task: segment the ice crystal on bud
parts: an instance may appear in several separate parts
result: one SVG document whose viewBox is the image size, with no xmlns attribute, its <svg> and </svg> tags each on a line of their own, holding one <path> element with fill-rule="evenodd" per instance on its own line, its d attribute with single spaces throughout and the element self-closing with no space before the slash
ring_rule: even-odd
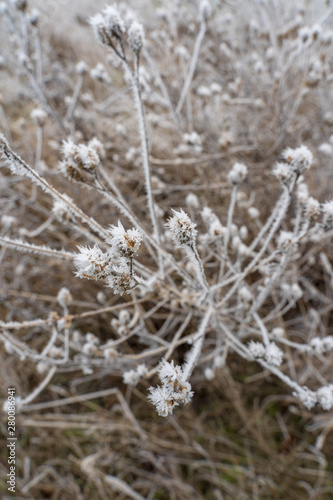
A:
<svg viewBox="0 0 333 500">
<path fill-rule="evenodd" d="M 118 222 L 118 226 L 111 226 L 109 230 L 111 237 L 108 241 L 111 245 L 114 250 L 119 253 L 122 257 L 129 258 L 133 258 L 137 253 L 141 244 L 143 238 L 142 234 L 139 230 L 135 229 L 130 229 L 126 231 L 119 220 Z"/>
<path fill-rule="evenodd" d="M 107 284 L 113 289 L 114 293 L 122 295 L 123 293 L 128 291 L 132 289 L 137 285 L 137 281 L 135 277 L 128 266 L 124 263 L 119 266 L 113 266 L 112 271 L 106 278 Z"/>
<path fill-rule="evenodd" d="M 128 42 L 130 46 L 134 53 L 139 54 L 143 46 L 144 42 L 145 35 L 144 34 L 144 29 L 142 25 L 138 22 L 137 21 L 133 21 L 128 30 Z"/>
<path fill-rule="evenodd" d="M 212 8 L 210 2 L 207 0 L 202 0 L 200 3 L 199 7 L 199 11 L 201 16 L 204 21 L 206 21 L 211 17 L 212 13 Z"/>
<path fill-rule="evenodd" d="M 298 173 L 301 173 L 308 169 L 312 166 L 313 160 L 313 156 L 311 151 L 304 145 L 303 145 L 295 149 L 287 148 L 283 153 L 283 157 L 291 166 L 294 171 Z"/>
<path fill-rule="evenodd" d="M 144 364 L 139 364 L 135 370 L 131 370 L 124 372 L 123 376 L 123 380 L 125 384 L 133 386 L 136 386 L 141 378 L 146 375 L 148 371 L 146 365 Z"/>
<path fill-rule="evenodd" d="M 181 367 L 174 365 L 173 361 L 170 363 L 163 359 L 160 364 L 159 371 L 159 377 L 163 385 L 156 388 L 151 387 L 149 388 L 150 394 L 147 398 L 155 405 L 159 415 L 166 417 L 169 413 L 172 414 L 174 407 L 179 405 L 181 403 L 185 404 L 189 402 L 193 395 L 190 383 L 185 380 Z"/>
<path fill-rule="evenodd" d="M 317 401 L 317 397 L 316 393 L 305 387 L 304 388 L 300 388 L 298 391 L 293 393 L 294 396 L 299 398 L 300 400 L 309 411 L 311 409 L 316 405 Z"/>
<path fill-rule="evenodd" d="M 333 350 L 333 336 L 327 336 L 323 338 L 318 337 L 314 337 L 310 342 L 310 345 L 315 352 L 319 354 L 322 354 L 329 351 Z"/>
<path fill-rule="evenodd" d="M 97 244 L 92 248 L 79 246 L 78 247 L 80 253 L 76 255 L 74 259 L 74 263 L 77 268 L 76 277 L 91 279 L 95 280 L 99 279 L 103 279 L 107 277 L 110 271 L 110 256 L 102 251 Z"/>
<path fill-rule="evenodd" d="M 46 119 L 48 115 L 47 114 L 44 110 L 40 108 L 35 108 L 30 114 L 31 117 L 37 126 L 42 127 L 44 126 Z"/>
<path fill-rule="evenodd" d="M 265 357 L 268 363 L 275 366 L 280 366 L 282 362 L 283 358 L 283 353 L 279 347 L 274 343 L 270 343 L 266 348 Z"/>
<path fill-rule="evenodd" d="M 263 344 L 259 342 L 251 341 L 250 341 L 248 345 L 248 347 L 250 354 L 253 358 L 261 358 L 265 356 L 266 350 Z"/>
<path fill-rule="evenodd" d="M 105 45 L 112 46 L 113 38 L 115 37 L 119 39 L 125 30 L 125 26 L 124 22 L 119 13 L 117 6 L 115 4 L 112 6 L 108 6 L 100 13 L 91 18 L 90 22 L 93 28 L 96 37 L 101 43 Z"/>
<path fill-rule="evenodd" d="M 329 385 L 321 388 L 317 390 L 317 396 L 318 402 L 324 410 L 328 411 L 329 410 L 333 407 L 333 385 L 331 384 Z"/>
<path fill-rule="evenodd" d="M 57 300 L 60 305 L 65 308 L 72 303 L 72 296 L 70 292 L 67 288 L 64 287 L 60 289 L 57 296 Z"/>
<path fill-rule="evenodd" d="M 313 218 L 318 217 L 320 213 L 320 203 L 315 198 L 311 197 L 309 197 L 306 204 L 306 211 L 305 213 L 306 217 L 311 218 L 309 219 Z"/>
<path fill-rule="evenodd" d="M 196 225 L 191 220 L 189 216 L 180 208 L 180 211 L 172 210 L 173 216 L 167 221 L 166 227 L 171 231 L 173 241 L 177 248 L 179 248 L 185 245 L 192 246 L 195 244 L 195 239 L 197 234 Z"/>
<path fill-rule="evenodd" d="M 273 175 L 279 180 L 281 184 L 286 184 L 290 181 L 292 173 L 290 169 L 290 166 L 284 163 L 280 162 L 278 162 L 273 169 Z"/>
<path fill-rule="evenodd" d="M 326 202 L 322 204 L 323 220 L 323 223 L 324 227 L 329 228 L 333 227 L 333 200 Z"/>
<path fill-rule="evenodd" d="M 228 175 L 228 180 L 235 185 L 236 185 L 240 183 L 246 178 L 248 171 L 247 166 L 241 163 L 235 163 L 230 171 Z"/>
</svg>

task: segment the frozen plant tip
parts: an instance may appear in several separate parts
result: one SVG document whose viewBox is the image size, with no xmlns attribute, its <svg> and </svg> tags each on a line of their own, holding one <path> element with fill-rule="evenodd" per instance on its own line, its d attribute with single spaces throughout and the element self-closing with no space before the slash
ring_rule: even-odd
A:
<svg viewBox="0 0 333 500">
<path fill-rule="evenodd" d="M 196 226 L 191 220 L 189 216 L 180 208 L 180 211 L 172 210 L 173 216 L 167 221 L 166 227 L 171 231 L 173 241 L 176 247 L 179 248 L 185 245 L 194 246 L 197 233 Z"/>
<path fill-rule="evenodd" d="M 108 6 L 100 13 L 91 18 L 90 22 L 93 28 L 96 38 L 103 44 L 108 46 L 113 47 L 114 38 L 119 39 L 121 38 L 122 34 L 125 30 L 125 26 L 124 22 L 119 13 L 117 6 L 115 4 L 112 6 Z"/>
<path fill-rule="evenodd" d="M 172 414 L 174 407 L 177 406 L 181 403 L 185 404 L 189 402 L 193 395 L 190 383 L 185 380 L 181 367 L 174 365 L 173 361 L 170 363 L 163 359 L 160 364 L 159 371 L 159 377 L 163 385 L 156 388 L 151 387 L 149 388 L 150 394 L 147 398 L 155 405 L 159 415 L 165 417 L 169 414 Z"/>
<path fill-rule="evenodd" d="M 130 229 L 126 231 L 120 221 L 118 221 L 118 226 L 111 226 L 109 232 L 110 230 L 111 237 L 108 241 L 111 245 L 112 249 L 123 257 L 132 259 L 137 253 L 141 244 L 143 236 L 139 230 L 135 229 Z"/>
</svg>

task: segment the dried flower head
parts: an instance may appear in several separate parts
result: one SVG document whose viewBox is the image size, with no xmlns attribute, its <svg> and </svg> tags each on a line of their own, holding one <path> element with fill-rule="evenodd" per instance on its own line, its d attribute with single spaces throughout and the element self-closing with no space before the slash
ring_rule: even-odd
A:
<svg viewBox="0 0 333 500">
<path fill-rule="evenodd" d="M 137 253 L 141 244 L 143 237 L 142 233 L 136 229 L 130 229 L 126 231 L 120 221 L 118 221 L 118 226 L 111 226 L 109 230 L 111 237 L 108 241 L 111 245 L 114 251 L 118 252 L 122 257 L 129 258 L 133 258 Z"/>
<path fill-rule="evenodd" d="M 188 215 L 181 209 L 178 211 L 172 209 L 173 215 L 166 224 L 166 227 L 171 231 L 173 241 L 177 248 L 179 248 L 185 245 L 192 246 L 195 244 L 195 240 L 197 235 L 196 224 L 193 223 Z"/>
</svg>

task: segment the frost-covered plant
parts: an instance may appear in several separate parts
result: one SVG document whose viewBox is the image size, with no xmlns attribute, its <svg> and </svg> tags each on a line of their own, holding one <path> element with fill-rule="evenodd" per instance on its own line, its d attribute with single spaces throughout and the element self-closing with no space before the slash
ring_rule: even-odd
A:
<svg viewBox="0 0 333 500">
<path fill-rule="evenodd" d="M 323 248 L 322 267 L 327 285 L 332 288 L 332 266 L 325 252 L 332 235 L 333 201 L 311 197 L 312 145 L 300 134 L 292 140 L 291 132 L 306 92 L 300 92 L 284 124 L 285 130 L 261 141 L 257 135 L 271 104 L 270 98 L 286 86 L 297 58 L 320 41 L 323 45 L 332 43 L 321 31 L 305 33 L 302 19 L 290 31 L 275 33 L 276 45 L 270 47 L 266 37 L 259 35 L 266 28 L 249 23 L 245 35 L 258 40 L 257 52 L 242 53 L 242 72 L 235 62 L 236 46 L 222 42 L 217 57 L 233 63 L 228 83 L 218 72 L 197 83 L 196 74 L 202 50 L 204 63 L 212 59 L 212 50 L 204 45 L 209 22 L 214 30 L 223 20 L 228 40 L 229 32 L 220 10 L 213 19 L 210 2 L 201 1 L 197 14 L 197 31 L 191 54 L 185 46 L 174 47 L 173 56 L 184 73 L 166 83 L 157 61 L 160 33 L 145 34 L 143 26 L 125 6 L 110 5 L 90 20 L 92 28 L 113 66 L 112 70 L 98 64 L 89 72 L 88 62 L 80 61 L 75 68 L 76 82 L 61 106 L 49 90 L 38 60 L 38 34 L 25 6 L 12 4 L 2 10 L 18 52 L 21 75 L 29 80 L 35 104 L 29 115 L 37 137 L 36 154 L 32 155 L 30 142 L 22 159 L 14 150 L 15 138 L 5 116 L 0 142 L 2 165 L 10 169 L 15 179 L 26 179 L 44 191 L 39 195 L 35 188 L 30 198 L 48 218 L 29 231 L 21 221 L 2 216 L 1 246 L 28 254 L 36 267 L 43 257 L 59 263 L 64 275 L 73 277 L 72 287 L 65 281 L 54 294 L 62 312 L 42 311 L 41 317 L 11 316 L 0 322 L 1 338 L 7 352 L 35 362 L 38 373 L 47 373 L 38 390 L 20 401 L 21 410 L 32 401 L 60 369 L 80 370 L 87 375 L 99 370 L 120 374 L 127 385 L 134 386 L 158 372 L 161 386 L 149 388 L 149 398 L 161 416 L 167 416 L 181 403 L 189 403 L 193 394 L 190 381 L 193 372 L 211 381 L 232 352 L 281 379 L 309 409 L 315 406 L 327 411 L 333 407 L 332 379 L 324 360 L 332 356 L 332 337 L 324 327 L 329 299 L 311 280 L 307 271 L 315 264 L 318 248 Z M 86 332 L 75 325 L 84 318 L 114 314 L 109 326 L 109 340 L 100 340 L 98 332 Z M 245 144 L 235 145 L 235 131 L 243 129 L 235 108 L 247 106 L 252 119 Z M 27 328 L 46 329 L 50 335 L 41 346 L 22 339 L 14 333 Z M 309 93 L 331 69 L 327 60 L 323 68 L 313 60 L 307 89 Z M 79 312 L 81 286 L 83 291 L 94 290 L 99 309 Z M 200 181 L 187 183 L 181 169 L 170 171 L 183 165 L 197 170 Z M 218 181 L 207 183 L 202 164 L 218 166 Z M 261 100 L 250 92 L 256 78 L 268 92 Z M 101 103 L 93 93 L 95 84 L 101 85 L 106 98 Z M 279 101 L 283 119 L 291 99 L 289 95 Z M 152 132 L 160 127 L 159 141 L 167 130 L 170 137 L 160 144 Z M 168 318 L 162 325 L 154 317 L 161 308 Z M 262 189 L 269 191 L 269 203 L 263 207 Z M 209 134 L 213 118 L 215 132 L 205 139 L 205 122 Z M 112 84 L 114 74 L 122 83 L 118 89 Z M 173 189 L 186 193 L 174 201 Z M 254 64 L 256 71 L 248 76 L 245 68 Z M 298 72 L 304 75 L 309 67 L 305 62 Z M 57 164 L 57 170 L 48 167 L 44 160 Z M 0 178 L 12 189 L 7 174 Z M 52 134 L 55 129 L 58 133 L 56 145 Z M 260 142 L 270 146 L 262 152 Z M 288 326 L 296 323 L 297 334 Z M 231 19 L 237 32 L 237 19 Z M 286 138 L 296 146 L 289 148 Z M 137 344 L 145 346 L 136 352 Z M 127 85 L 132 94 L 126 96 Z"/>
</svg>

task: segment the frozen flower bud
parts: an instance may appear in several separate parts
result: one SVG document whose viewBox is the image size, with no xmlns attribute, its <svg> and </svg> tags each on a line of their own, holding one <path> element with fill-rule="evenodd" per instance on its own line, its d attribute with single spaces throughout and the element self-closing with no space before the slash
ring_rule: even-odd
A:
<svg viewBox="0 0 333 500">
<path fill-rule="evenodd" d="M 316 405 L 317 401 L 317 394 L 314 392 L 305 387 L 298 390 L 299 391 L 293 393 L 294 396 L 300 399 L 300 400 L 309 411 L 311 409 Z"/>
<path fill-rule="evenodd" d="M 186 200 L 185 200 L 188 207 L 192 209 L 198 209 L 200 205 L 199 202 L 198 198 L 194 193 L 190 193 L 186 196 Z"/>
<path fill-rule="evenodd" d="M 90 72 L 90 75 L 92 79 L 100 81 L 106 83 L 110 83 L 111 79 L 109 74 L 102 63 L 98 63 Z"/>
<path fill-rule="evenodd" d="M 244 303 L 248 304 L 253 301 L 253 296 L 249 289 L 246 287 L 244 286 L 240 288 L 238 294 L 239 300 Z"/>
<path fill-rule="evenodd" d="M 250 354 L 253 358 L 262 358 L 265 356 L 266 352 L 265 346 L 261 343 L 260 342 L 250 341 L 248 345 L 248 347 Z"/>
<path fill-rule="evenodd" d="M 273 175 L 278 179 L 281 184 L 287 184 L 290 182 L 292 174 L 291 170 L 289 165 L 281 162 L 278 162 L 273 169 Z"/>
<path fill-rule="evenodd" d="M 141 244 L 143 237 L 142 233 L 136 229 L 130 229 L 126 231 L 119 220 L 118 222 L 118 226 L 111 226 L 108 232 L 112 235 L 108 240 L 114 250 L 119 253 L 122 257 L 129 258 L 133 258 L 137 253 Z"/>
<path fill-rule="evenodd" d="M 130 370 L 125 372 L 123 376 L 123 380 L 125 384 L 129 385 L 136 386 L 140 379 L 141 378 L 147 374 L 148 372 L 147 368 L 145 364 L 139 364 L 135 370 Z"/>
<path fill-rule="evenodd" d="M 100 158 L 105 158 L 106 153 L 105 150 L 104 146 L 98 138 L 95 137 L 89 141 L 88 146 L 90 148 L 94 149 Z"/>
<path fill-rule="evenodd" d="M 333 336 L 327 336 L 323 338 L 317 337 L 313 337 L 315 338 L 311 339 L 310 344 L 311 348 L 318 354 L 323 354 L 329 351 L 333 350 Z"/>
<path fill-rule="evenodd" d="M 299 285 L 296 283 L 295 283 L 291 285 L 290 290 L 290 295 L 292 299 L 296 301 L 300 299 L 303 295 L 303 292 Z"/>
<path fill-rule="evenodd" d="M 202 19 L 206 22 L 211 17 L 212 13 L 212 8 L 210 2 L 207 0 L 202 0 L 200 3 L 199 8 L 199 12 Z"/>
<path fill-rule="evenodd" d="M 321 208 L 320 210 L 320 203 L 315 198 L 311 197 L 310 196 L 306 204 L 306 209 L 305 213 L 306 217 L 311 218 L 309 219 L 317 217 L 320 215 Z"/>
<path fill-rule="evenodd" d="M 333 148 L 331 144 L 327 143 L 322 143 L 318 148 L 318 152 L 323 154 L 326 156 L 331 157 L 333 154 Z"/>
<path fill-rule="evenodd" d="M 248 212 L 248 213 L 251 218 L 255 220 L 259 218 L 260 216 L 260 211 L 255 207 L 249 207 Z"/>
<path fill-rule="evenodd" d="M 69 290 L 63 286 L 58 293 L 57 298 L 58 303 L 64 308 L 66 309 L 72 302 L 73 299 L 71 294 Z"/>
<path fill-rule="evenodd" d="M 172 209 L 173 215 L 167 222 L 166 227 L 171 231 L 173 241 L 176 247 L 179 248 L 185 245 L 191 246 L 195 245 L 195 240 L 197 235 L 196 224 L 193 223 L 188 215 L 181 209 L 178 211 Z"/>
<path fill-rule="evenodd" d="M 170 363 L 163 359 L 160 364 L 159 371 L 159 377 L 163 385 L 156 388 L 151 387 L 149 388 L 150 394 L 147 398 L 155 405 L 159 415 L 166 417 L 169 413 L 172 414 L 174 407 L 179 405 L 181 403 L 185 404 L 189 402 L 193 395 L 190 383 L 185 380 L 181 367 L 174 365 L 173 361 Z"/>
<path fill-rule="evenodd" d="M 116 359 L 118 356 L 118 354 L 116 350 L 112 348 L 106 348 L 103 352 L 104 358 L 107 359 Z"/>
<path fill-rule="evenodd" d="M 228 175 L 228 180 L 235 185 L 239 184 L 240 183 L 246 178 L 248 171 L 247 167 L 243 164 L 239 163 L 235 163 L 230 171 Z"/>
<path fill-rule="evenodd" d="M 215 377 L 215 371 L 211 368 L 206 368 L 204 371 L 204 375 L 206 380 L 209 381 L 213 380 Z"/>
<path fill-rule="evenodd" d="M 74 257 L 74 263 L 77 269 L 76 276 L 82 278 L 92 279 L 94 280 L 107 278 L 106 277 L 111 273 L 111 267 L 110 256 L 102 251 L 97 244 L 93 248 L 78 246 L 78 248 L 80 253 Z"/>
<path fill-rule="evenodd" d="M 294 237 L 292 232 L 282 230 L 279 235 L 277 239 L 277 244 L 280 249 L 287 249 L 293 245 Z"/>
<path fill-rule="evenodd" d="M 130 322 L 131 316 L 128 310 L 124 309 L 119 312 L 119 321 L 122 325 L 126 325 Z"/>
<path fill-rule="evenodd" d="M 40 14 L 38 10 L 33 8 L 29 14 L 29 20 L 31 24 L 31 25 L 36 26 L 38 25 Z"/>
<path fill-rule="evenodd" d="M 333 385 L 331 384 L 329 385 L 321 388 L 317 390 L 317 399 L 322 408 L 327 411 L 331 409 L 333 406 Z"/>
<path fill-rule="evenodd" d="M 87 73 L 88 69 L 87 64 L 83 61 L 79 61 L 76 65 L 75 70 L 77 74 L 81 75 L 85 75 Z"/>
<path fill-rule="evenodd" d="M 275 327 L 274 329 L 273 327 L 272 333 L 271 331 L 272 336 L 279 338 L 284 337 L 285 333 L 284 329 L 281 327 Z"/>
<path fill-rule="evenodd" d="M 106 279 L 108 286 L 112 288 L 115 294 L 123 295 L 124 292 L 127 292 L 132 289 L 137 285 L 137 281 L 135 277 L 127 265 L 123 264 L 119 266 L 112 266 L 112 273 L 107 276 Z"/>
<path fill-rule="evenodd" d="M 78 167 L 84 168 L 83 169 L 88 171 L 93 170 L 97 167 L 99 166 L 100 162 L 99 156 L 94 148 L 87 146 L 83 144 L 80 144 L 77 149 L 78 161 L 78 163 L 77 161 Z"/>
<path fill-rule="evenodd" d="M 8 229 L 16 225 L 17 225 L 17 220 L 14 216 L 6 215 L 2 215 L 1 218 L 1 225 L 3 228 Z"/>
<path fill-rule="evenodd" d="M 328 229 L 333 227 L 333 200 L 326 202 L 322 204 L 323 220 L 323 223 L 324 227 Z"/>
<path fill-rule="evenodd" d="M 103 44 L 108 46 L 113 47 L 113 38 L 121 39 L 122 34 L 125 30 L 125 25 L 116 5 L 112 6 L 107 6 L 104 10 L 93 17 L 90 21 L 94 31 L 96 38 Z"/>
<path fill-rule="evenodd" d="M 300 174 L 307 170 L 312 166 L 313 160 L 313 156 L 311 151 L 304 145 L 303 145 L 295 149 L 288 148 L 282 153 L 283 157 L 288 163 L 296 173 Z"/>
<path fill-rule="evenodd" d="M 48 115 L 47 114 L 44 110 L 40 108 L 35 108 L 30 114 L 31 117 L 37 126 L 42 127 L 44 126 Z"/>
<path fill-rule="evenodd" d="M 134 53 L 138 55 L 140 52 L 143 46 L 145 38 L 144 30 L 143 25 L 136 21 L 133 21 L 128 30 L 128 42 L 130 46 Z"/>
<path fill-rule="evenodd" d="M 265 357 L 268 363 L 275 366 L 280 366 L 282 363 L 283 357 L 283 353 L 279 347 L 274 343 L 270 343 L 266 348 Z"/>
</svg>

